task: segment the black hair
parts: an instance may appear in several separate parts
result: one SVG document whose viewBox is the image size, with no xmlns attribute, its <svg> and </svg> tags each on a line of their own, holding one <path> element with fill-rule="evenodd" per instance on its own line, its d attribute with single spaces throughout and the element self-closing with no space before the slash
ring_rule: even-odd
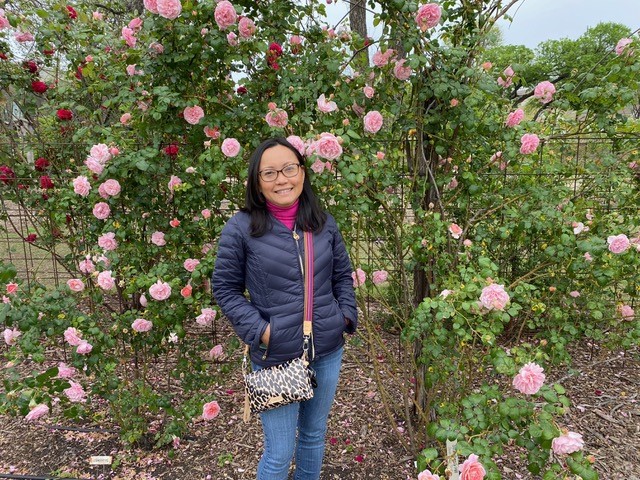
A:
<svg viewBox="0 0 640 480">
<path fill-rule="evenodd" d="M 326 215 L 321 208 L 311 185 L 308 171 L 305 167 L 305 157 L 283 137 L 275 137 L 263 141 L 252 154 L 249 161 L 245 205 L 241 210 L 251 215 L 250 232 L 251 236 L 262 236 L 272 225 L 271 217 L 268 211 L 266 201 L 259 188 L 259 169 L 262 156 L 267 149 L 280 145 L 290 149 L 295 155 L 299 163 L 305 170 L 302 192 L 300 194 L 296 220 L 296 224 L 304 231 L 318 232 L 323 228 L 326 221 Z"/>
</svg>

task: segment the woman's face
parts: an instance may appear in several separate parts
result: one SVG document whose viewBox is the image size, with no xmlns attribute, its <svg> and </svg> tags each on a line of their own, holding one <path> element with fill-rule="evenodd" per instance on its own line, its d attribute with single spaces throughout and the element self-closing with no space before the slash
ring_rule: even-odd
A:
<svg viewBox="0 0 640 480">
<path fill-rule="evenodd" d="M 281 145 L 276 145 L 264 151 L 259 166 L 259 189 L 267 201 L 281 207 L 286 207 L 292 205 L 302 193 L 305 172 L 301 165 L 298 169 L 299 163 L 298 159 L 293 151 L 286 147 Z M 269 181 L 264 180 L 271 175 L 272 177 L 275 171 L 276 175 L 275 180 Z M 285 172 L 290 175 L 295 174 L 290 177 L 285 176 Z"/>
</svg>

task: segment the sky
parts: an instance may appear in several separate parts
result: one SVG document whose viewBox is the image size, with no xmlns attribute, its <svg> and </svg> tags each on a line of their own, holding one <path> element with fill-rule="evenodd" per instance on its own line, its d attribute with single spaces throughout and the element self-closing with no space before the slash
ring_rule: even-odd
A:
<svg viewBox="0 0 640 480">
<path fill-rule="evenodd" d="M 633 30 L 640 28 L 640 0 L 522 0 L 512 7 L 509 13 L 513 18 L 513 22 L 499 21 L 503 34 L 504 44 L 524 45 L 532 49 L 545 40 L 567 38 L 574 39 L 585 33 L 588 27 L 593 27 L 602 22 L 614 22 L 626 25 Z M 326 6 L 329 22 L 333 26 L 348 10 L 348 1 L 341 0 Z M 368 33 L 375 38 L 379 38 L 382 27 L 374 28 L 372 24 L 372 14 L 368 13 Z M 436 2 L 439 0 L 421 0 L 421 3 Z"/>
</svg>

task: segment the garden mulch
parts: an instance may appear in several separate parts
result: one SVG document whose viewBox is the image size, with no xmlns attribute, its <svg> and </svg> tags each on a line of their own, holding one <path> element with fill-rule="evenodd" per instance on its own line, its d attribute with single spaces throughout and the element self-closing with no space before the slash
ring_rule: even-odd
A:
<svg viewBox="0 0 640 480">
<path fill-rule="evenodd" d="M 36 424 L 28 424 L 18 418 L 0 417 L 0 475 L 52 475 L 68 478 L 129 480 L 254 479 L 261 448 L 261 430 L 257 418 L 246 424 L 242 421 L 243 403 L 242 386 L 238 375 L 236 380 L 215 392 L 222 413 L 212 422 L 194 421 L 188 436 L 173 450 L 128 449 L 120 442 L 116 433 L 105 431 L 76 431 L 57 428 L 70 425 L 62 419 L 50 417 Z M 559 426 L 582 434 L 585 440 L 585 451 L 594 456 L 596 469 L 603 480 L 640 480 L 640 363 L 637 352 L 611 352 L 594 345 L 582 344 L 573 348 L 574 361 L 571 367 L 548 372 L 549 381 L 562 380 L 573 406 L 559 421 Z M 364 355 L 360 348 L 348 344 L 339 389 L 330 419 L 323 480 L 355 480 L 366 479 L 399 480 L 415 478 L 413 459 L 403 448 L 396 430 L 389 425 L 373 380 L 373 364 L 362 362 Z M 526 456 L 514 447 L 505 449 L 505 455 L 496 460 L 504 479 L 535 479 L 526 470 Z M 110 454 L 117 464 L 111 467 L 89 465 L 89 457 Z M 393 389 L 395 378 L 382 379 Z M 109 429 L 104 425 L 92 425 L 96 430 Z"/>
</svg>

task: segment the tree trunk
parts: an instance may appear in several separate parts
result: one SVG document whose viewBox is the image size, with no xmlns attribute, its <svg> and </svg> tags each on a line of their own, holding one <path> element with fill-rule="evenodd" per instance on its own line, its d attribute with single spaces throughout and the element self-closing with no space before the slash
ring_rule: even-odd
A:
<svg viewBox="0 0 640 480">
<path fill-rule="evenodd" d="M 365 43 L 368 41 L 366 18 L 366 0 L 352 0 L 349 12 L 349 18 L 351 31 L 356 33 L 361 36 Z M 368 48 L 365 48 L 356 55 L 353 60 L 354 69 L 358 70 L 363 69 L 369 66 Z"/>
</svg>

